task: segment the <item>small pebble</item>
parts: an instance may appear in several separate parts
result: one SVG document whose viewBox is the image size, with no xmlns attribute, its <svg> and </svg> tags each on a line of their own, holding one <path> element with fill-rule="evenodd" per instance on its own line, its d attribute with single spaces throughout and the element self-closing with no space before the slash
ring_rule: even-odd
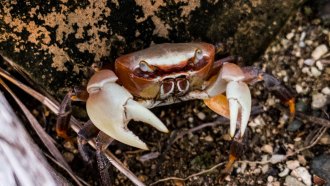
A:
<svg viewBox="0 0 330 186">
<path fill-rule="evenodd" d="M 304 64 L 310 66 L 314 65 L 315 61 L 314 59 L 306 59 L 305 61 L 304 59 Z"/>
<path fill-rule="evenodd" d="M 320 108 L 324 107 L 327 101 L 327 96 L 323 95 L 325 94 L 319 93 L 317 93 L 313 95 L 312 98 L 312 108 L 316 109 L 320 109 Z"/>
<path fill-rule="evenodd" d="M 328 49 L 326 45 L 324 44 L 322 44 L 315 48 L 311 55 L 312 55 L 313 59 L 317 60 L 321 57 L 326 53 L 328 52 Z"/>
<path fill-rule="evenodd" d="M 301 165 L 304 166 L 307 164 L 307 161 L 303 155 L 298 155 L 298 160 Z"/>
<path fill-rule="evenodd" d="M 292 31 L 290 34 L 289 32 L 286 36 L 287 39 L 290 40 L 294 37 L 294 33 Z"/>
<path fill-rule="evenodd" d="M 273 182 L 274 179 L 273 176 L 268 176 L 267 179 L 268 182 Z"/>
<path fill-rule="evenodd" d="M 209 135 L 205 137 L 204 140 L 208 142 L 213 142 L 214 141 L 212 136 Z"/>
<path fill-rule="evenodd" d="M 268 172 L 269 168 L 269 164 L 264 164 L 266 165 L 263 165 L 261 169 L 263 174 L 266 174 Z"/>
<path fill-rule="evenodd" d="M 323 64 L 319 61 L 316 62 L 316 68 L 317 66 L 318 70 L 322 71 L 324 68 Z"/>
<path fill-rule="evenodd" d="M 326 133 L 321 137 L 320 141 L 319 139 L 319 144 L 325 145 L 329 145 L 330 143 L 330 135 Z"/>
<path fill-rule="evenodd" d="M 311 74 L 312 76 L 317 77 L 321 75 L 322 74 L 317 68 L 313 66 L 312 68 L 311 66 Z"/>
<path fill-rule="evenodd" d="M 278 174 L 280 177 L 284 177 L 288 175 L 290 170 L 286 167 L 283 171 Z"/>
<path fill-rule="evenodd" d="M 297 179 L 291 176 L 287 176 L 285 179 L 285 181 L 284 185 L 291 186 L 306 186 L 302 183 Z"/>
<path fill-rule="evenodd" d="M 330 95 L 330 88 L 328 87 L 326 87 L 322 89 L 321 92 L 326 95 Z"/>
<path fill-rule="evenodd" d="M 253 174 L 258 175 L 261 173 L 261 169 L 259 168 L 255 168 L 257 169 L 253 170 Z"/>
<path fill-rule="evenodd" d="M 299 161 L 295 160 L 290 160 L 286 162 L 287 167 L 291 170 L 293 170 L 300 166 Z"/>
<path fill-rule="evenodd" d="M 295 89 L 296 87 L 296 92 L 299 94 L 303 92 L 303 87 L 301 85 L 297 84 L 296 83 Z"/>
<path fill-rule="evenodd" d="M 271 145 L 267 144 L 265 145 L 263 145 L 261 149 L 262 151 L 268 153 L 268 154 L 272 154 L 273 152 L 273 147 Z"/>
<path fill-rule="evenodd" d="M 305 167 L 299 167 L 295 169 L 291 172 L 291 175 L 297 178 L 301 178 L 302 181 L 308 186 L 312 185 L 312 179 L 311 175 Z"/>
<path fill-rule="evenodd" d="M 308 104 L 306 102 L 302 101 L 298 101 L 296 104 L 296 110 L 300 112 L 307 112 L 308 108 Z"/>
<path fill-rule="evenodd" d="M 299 120 L 296 119 L 291 122 L 289 124 L 287 128 L 288 131 L 290 132 L 294 132 L 298 130 L 299 130 L 299 129 L 302 125 L 303 123 Z"/>
<path fill-rule="evenodd" d="M 273 181 L 272 186 L 281 186 L 281 183 L 278 181 L 274 182 Z"/>
<path fill-rule="evenodd" d="M 279 163 L 280 162 L 286 159 L 286 156 L 284 155 L 277 154 L 273 154 L 269 161 L 273 164 Z"/>
<path fill-rule="evenodd" d="M 198 111 L 197 116 L 200 120 L 204 120 L 206 117 L 205 113 L 201 112 L 199 112 Z"/>
</svg>

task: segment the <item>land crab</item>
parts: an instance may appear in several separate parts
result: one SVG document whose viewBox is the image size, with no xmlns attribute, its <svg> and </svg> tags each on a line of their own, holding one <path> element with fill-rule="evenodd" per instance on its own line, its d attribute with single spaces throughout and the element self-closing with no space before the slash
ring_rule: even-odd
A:
<svg viewBox="0 0 330 186">
<path fill-rule="evenodd" d="M 130 120 L 141 121 L 150 125 L 162 132 L 168 132 L 167 127 L 149 109 L 154 107 L 171 104 L 194 99 L 202 99 L 210 109 L 223 116 L 230 119 L 230 136 L 236 141 L 241 141 L 247 126 L 251 110 L 251 95 L 247 84 L 253 84 L 259 81 L 264 81 L 265 87 L 276 94 L 281 100 L 289 104 L 291 113 L 294 113 L 294 98 L 290 92 L 279 80 L 255 67 L 240 67 L 234 63 L 237 59 L 231 56 L 220 60 L 214 60 L 217 48 L 213 45 L 206 43 L 165 43 L 154 45 L 149 48 L 121 56 L 115 60 L 115 70 L 105 69 L 96 72 L 89 80 L 86 91 L 77 91 L 62 102 L 61 116 L 57 124 L 57 130 L 60 135 L 65 137 L 68 120 L 62 118 L 67 118 L 70 99 L 87 100 L 86 109 L 92 123 L 101 131 L 115 140 L 140 149 L 148 149 L 147 145 L 128 129 L 127 125 Z M 85 136 L 89 129 L 83 129 L 80 135 Z M 101 148 L 106 148 L 111 141 Z"/>
</svg>

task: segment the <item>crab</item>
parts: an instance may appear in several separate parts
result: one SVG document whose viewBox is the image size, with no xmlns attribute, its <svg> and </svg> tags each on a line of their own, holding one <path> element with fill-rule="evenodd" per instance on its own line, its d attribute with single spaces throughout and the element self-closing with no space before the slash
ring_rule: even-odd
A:
<svg viewBox="0 0 330 186">
<path fill-rule="evenodd" d="M 76 93 L 75 98 L 87 101 L 86 106 L 88 115 L 92 123 L 101 131 L 113 139 L 130 146 L 147 150 L 148 146 L 141 139 L 128 129 L 127 125 L 132 120 L 141 121 L 150 125 L 160 131 L 165 133 L 169 131 L 162 121 L 149 110 L 151 108 L 200 98 L 213 111 L 225 117 L 230 119 L 229 133 L 232 138 L 241 139 L 246 131 L 251 111 L 251 95 L 248 85 L 263 80 L 267 89 L 273 92 L 283 101 L 289 103 L 291 113 L 294 113 L 294 100 L 292 94 L 279 80 L 255 67 L 240 67 L 235 63 L 237 58 L 231 56 L 220 60 L 215 60 L 217 48 L 212 44 L 200 42 L 201 43 L 167 43 L 154 45 L 149 48 L 118 57 L 115 62 L 115 70 L 103 69 L 96 72 L 90 79 L 86 89 L 88 93 Z M 58 132 L 64 134 L 62 122 L 58 122 Z"/>
</svg>

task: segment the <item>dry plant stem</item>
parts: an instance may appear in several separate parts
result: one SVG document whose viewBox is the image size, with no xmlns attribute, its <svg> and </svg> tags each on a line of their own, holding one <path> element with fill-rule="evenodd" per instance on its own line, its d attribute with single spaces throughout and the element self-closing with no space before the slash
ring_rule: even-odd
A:
<svg viewBox="0 0 330 186">
<path fill-rule="evenodd" d="M 60 113 L 59 112 L 59 103 L 51 100 L 39 93 L 39 92 L 35 91 L 29 87 L 18 81 L 9 75 L 2 69 L 0 69 L 0 76 L 1 76 L 5 78 L 9 81 L 16 85 L 24 91 L 39 101 L 56 114 Z M 105 155 L 109 160 L 113 166 L 114 166 L 122 173 L 127 177 L 135 184 L 139 186 L 144 186 L 144 184 L 127 168 L 125 166 L 122 162 L 118 159 L 108 150 L 107 150 L 103 152 Z M 71 128 L 77 133 L 79 132 L 82 127 L 79 121 L 77 120 L 73 117 L 72 116 L 70 121 L 71 125 Z M 89 140 L 88 142 L 95 150 L 96 146 L 95 140 Z"/>
<path fill-rule="evenodd" d="M 200 172 L 190 175 L 189 176 L 184 178 L 174 177 L 169 177 L 162 179 L 159 180 L 150 184 L 150 185 L 154 185 L 159 183 L 172 180 L 176 180 L 185 181 L 191 178 L 205 174 L 211 172 L 220 166 L 224 165 L 224 162 L 220 162 L 222 163 L 217 164 L 209 169 L 200 171 Z"/>
<path fill-rule="evenodd" d="M 62 155 L 58 150 L 55 145 L 55 143 L 53 139 L 48 135 L 40 125 L 39 123 L 32 114 L 25 106 L 17 97 L 11 89 L 3 82 L 1 78 L 0 79 L 0 83 L 14 99 L 16 102 L 18 104 L 36 132 L 49 151 L 62 166 L 63 164 L 63 166 L 67 172 L 77 184 L 81 186 L 82 185 L 73 172 L 70 167 L 67 163 Z"/>
<path fill-rule="evenodd" d="M 312 116 L 309 116 L 303 113 L 297 112 L 297 115 L 299 118 L 307 120 L 309 122 L 317 124 L 325 127 L 330 128 L 330 121 L 325 119 Z"/>
</svg>

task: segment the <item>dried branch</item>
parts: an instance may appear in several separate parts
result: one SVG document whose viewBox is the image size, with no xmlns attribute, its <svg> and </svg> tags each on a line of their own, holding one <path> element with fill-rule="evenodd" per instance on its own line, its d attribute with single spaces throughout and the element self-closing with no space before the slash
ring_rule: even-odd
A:
<svg viewBox="0 0 330 186">
<path fill-rule="evenodd" d="M 24 91 L 39 101 L 56 114 L 60 113 L 59 112 L 59 103 L 48 98 L 36 91 L 20 82 L 14 78 L 10 76 L 7 72 L 0 68 L 0 76 L 4 77 L 6 79 L 16 85 Z M 122 173 L 127 177 L 135 184 L 139 186 L 144 186 L 144 185 L 128 168 L 108 150 L 107 150 L 103 152 L 108 159 L 112 164 L 114 166 Z M 77 120 L 73 117 L 72 116 L 70 122 L 71 124 L 71 128 L 77 133 L 79 132 L 82 127 L 82 126 L 78 120 Z M 88 143 L 95 149 L 96 145 L 95 140 L 89 140 Z"/>
</svg>

